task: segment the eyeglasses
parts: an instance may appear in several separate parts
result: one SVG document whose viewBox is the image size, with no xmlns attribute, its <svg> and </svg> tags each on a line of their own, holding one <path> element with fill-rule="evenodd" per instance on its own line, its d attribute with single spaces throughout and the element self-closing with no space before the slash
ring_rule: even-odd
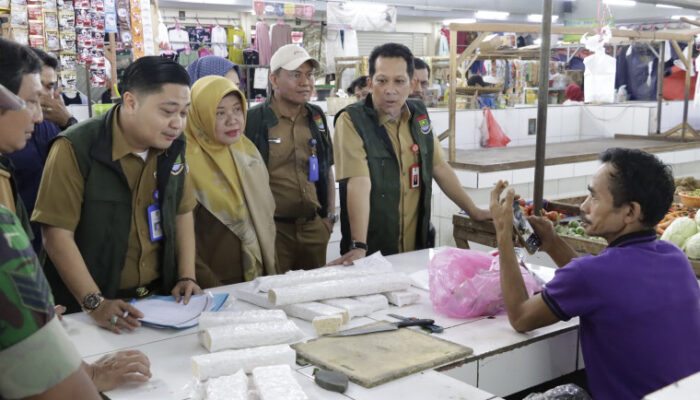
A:
<svg viewBox="0 0 700 400">
<path fill-rule="evenodd" d="M 306 80 L 313 80 L 314 76 L 313 72 L 301 73 L 303 72 L 295 71 L 285 71 L 288 77 L 294 80 L 299 81 L 302 77 Z"/>
</svg>

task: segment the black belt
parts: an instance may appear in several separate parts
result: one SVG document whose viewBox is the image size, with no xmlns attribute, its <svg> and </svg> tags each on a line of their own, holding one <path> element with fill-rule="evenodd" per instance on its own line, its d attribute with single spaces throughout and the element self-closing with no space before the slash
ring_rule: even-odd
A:
<svg viewBox="0 0 700 400">
<path fill-rule="evenodd" d="M 305 217 L 282 217 L 274 216 L 274 219 L 276 222 L 292 224 L 304 224 L 312 221 L 316 218 L 317 214 L 315 211 L 314 213 L 309 216 Z"/>
<path fill-rule="evenodd" d="M 156 280 L 148 284 L 139 287 L 127 289 L 122 289 L 118 290 L 116 294 L 116 298 L 124 299 L 128 299 L 137 298 L 137 299 L 146 297 L 150 295 L 157 294 L 160 290 L 162 286 L 162 279 L 156 279 Z"/>
</svg>

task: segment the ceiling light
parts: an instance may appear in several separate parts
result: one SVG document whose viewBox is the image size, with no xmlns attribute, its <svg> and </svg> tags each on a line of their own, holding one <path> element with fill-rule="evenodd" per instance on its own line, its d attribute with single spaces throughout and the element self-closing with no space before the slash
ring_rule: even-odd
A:
<svg viewBox="0 0 700 400">
<path fill-rule="evenodd" d="M 536 22 L 541 23 L 543 19 L 543 18 L 542 14 L 529 14 L 526 19 L 530 22 Z M 553 22 L 557 21 L 559 16 L 557 15 L 552 15 L 551 20 Z"/>
<path fill-rule="evenodd" d="M 696 20 L 696 16 L 686 15 L 676 15 L 671 17 L 671 19 L 675 20 L 679 20 L 682 18 L 686 18 L 690 20 Z"/>
<path fill-rule="evenodd" d="M 632 7 L 636 5 L 636 1 L 630 0 L 603 0 L 604 3 L 608 5 L 615 6 L 619 6 Z"/>
<path fill-rule="evenodd" d="M 431 6 L 427 6 L 415 5 L 417 6 L 413 6 L 414 10 L 429 11 L 443 11 L 448 12 L 453 10 L 451 8 L 443 7 Z"/>
<path fill-rule="evenodd" d="M 476 19 L 472 18 L 461 18 L 459 19 L 446 19 L 442 21 L 443 25 L 448 25 L 452 23 L 461 24 L 468 24 L 477 23 Z"/>
<path fill-rule="evenodd" d="M 487 11 L 478 11 L 474 14 L 477 19 L 496 20 L 505 20 L 510 14 L 509 12 Z"/>
<path fill-rule="evenodd" d="M 661 8 L 677 9 L 681 9 L 681 7 L 677 6 L 662 4 L 656 4 L 656 7 Z"/>
</svg>

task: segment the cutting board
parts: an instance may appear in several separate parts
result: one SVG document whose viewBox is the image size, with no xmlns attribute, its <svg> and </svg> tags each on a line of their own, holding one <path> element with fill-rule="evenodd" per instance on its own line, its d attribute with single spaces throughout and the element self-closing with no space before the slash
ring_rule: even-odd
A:
<svg viewBox="0 0 700 400">
<path fill-rule="evenodd" d="M 297 355 L 315 365 L 346 374 L 350 380 L 364 387 L 369 388 L 421 371 L 463 359 L 472 354 L 472 349 L 411 329 L 401 328 L 397 330 L 345 337 L 321 337 L 305 343 L 296 344 L 292 346 L 297 351 Z M 376 322 L 365 326 L 383 325 L 387 322 Z"/>
</svg>

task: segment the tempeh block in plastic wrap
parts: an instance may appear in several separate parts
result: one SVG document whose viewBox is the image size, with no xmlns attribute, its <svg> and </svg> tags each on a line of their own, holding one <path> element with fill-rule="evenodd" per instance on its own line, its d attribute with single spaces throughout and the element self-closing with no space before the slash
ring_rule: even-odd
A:
<svg viewBox="0 0 700 400">
<path fill-rule="evenodd" d="M 321 300 L 333 298 L 348 297 L 394 291 L 407 289 L 410 285 L 411 280 L 407 275 L 400 273 L 390 273 L 386 274 L 378 274 L 374 275 L 321 282 L 310 283 L 272 289 L 268 293 L 268 297 L 271 303 L 275 305 L 283 305 Z"/>
<path fill-rule="evenodd" d="M 420 300 L 420 295 L 417 293 L 403 290 L 401 291 L 394 291 L 386 293 L 385 294 L 391 304 L 395 305 L 399 307 L 416 303 Z"/>
<path fill-rule="evenodd" d="M 375 294 L 373 295 L 360 296 L 352 297 L 355 299 L 371 306 L 372 308 L 372 312 L 389 308 L 389 303 L 387 297 L 381 294 Z"/>
<path fill-rule="evenodd" d="M 227 349 L 239 349 L 243 348 L 281 344 L 287 344 L 295 342 L 303 338 L 303 334 L 295 324 L 290 320 L 284 320 L 282 321 L 270 321 L 245 324 L 223 325 L 209 328 L 201 332 L 201 341 L 204 347 L 211 352 Z"/>
<path fill-rule="evenodd" d="M 372 307 L 369 305 L 352 298 L 339 298 L 337 299 L 332 299 L 322 300 L 321 302 L 332 306 L 341 308 L 347 310 L 349 314 L 349 318 L 360 317 L 368 315 L 372 312 Z"/>
<path fill-rule="evenodd" d="M 307 321 L 313 321 L 314 318 L 320 316 L 325 316 L 340 315 L 343 320 L 343 324 L 348 322 L 349 318 L 349 313 L 343 309 L 318 302 L 308 302 L 306 303 L 300 303 L 283 306 L 283 310 L 290 316 L 298 318 Z"/>
<path fill-rule="evenodd" d="M 275 345 L 235 350 L 230 350 L 195 356 L 191 358 L 194 376 L 201 381 L 226 375 L 231 375 L 242 369 L 248 374 L 255 368 L 263 366 L 282 364 L 294 365 L 296 360 L 296 352 L 288 345 Z"/>
<path fill-rule="evenodd" d="M 248 378 L 243 370 L 240 370 L 232 375 L 228 375 L 210 379 L 206 384 L 206 400 L 248 400 Z"/>
<path fill-rule="evenodd" d="M 253 381 L 259 393 L 260 400 L 307 400 L 308 398 L 296 379 L 289 365 L 276 365 L 271 366 L 255 368 L 252 373 Z"/>
<path fill-rule="evenodd" d="M 256 287 L 257 291 L 267 292 L 271 289 L 309 283 L 345 279 L 347 278 L 394 272 L 393 268 L 390 264 L 381 266 L 355 266 L 325 267 L 312 270 L 293 270 L 281 275 L 274 275 L 259 277 L 255 279 Z"/>
<path fill-rule="evenodd" d="M 201 330 L 216 326 L 236 324 L 247 323 L 261 322 L 279 320 L 287 320 L 287 315 L 281 310 L 250 310 L 246 311 L 234 311 L 202 312 L 199 318 L 199 326 Z"/>
</svg>

